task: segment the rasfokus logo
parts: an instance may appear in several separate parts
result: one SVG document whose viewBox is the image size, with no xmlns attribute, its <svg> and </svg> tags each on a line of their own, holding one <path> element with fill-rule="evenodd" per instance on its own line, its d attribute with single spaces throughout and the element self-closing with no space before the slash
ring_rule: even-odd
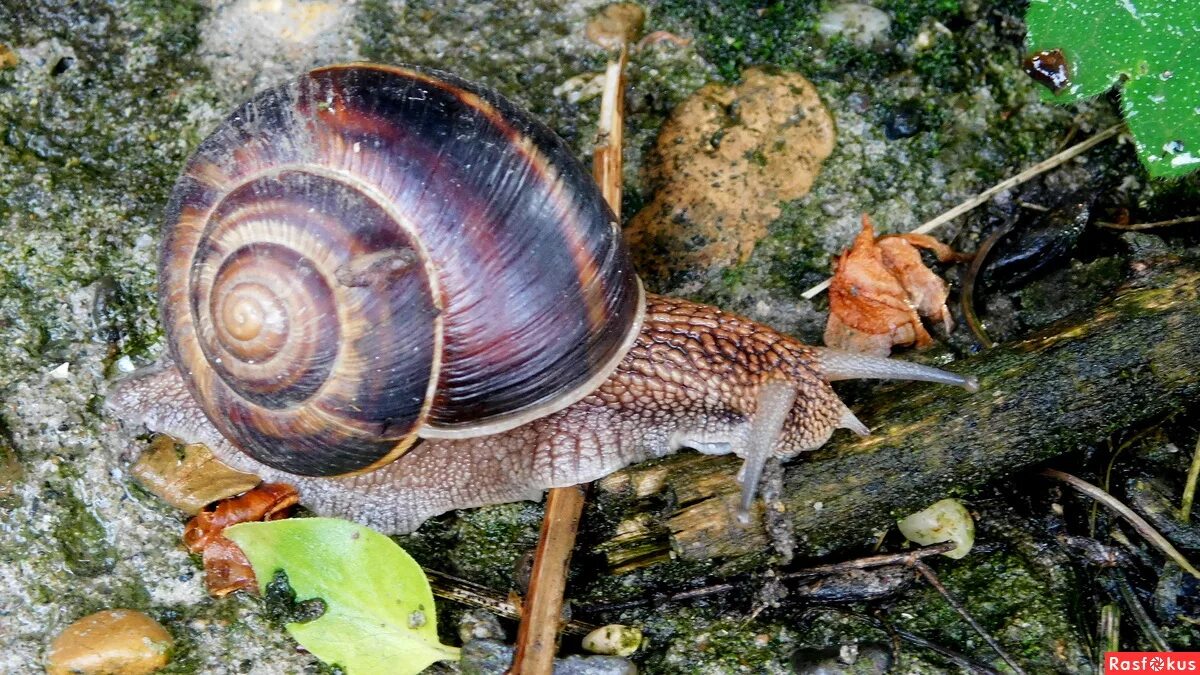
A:
<svg viewBox="0 0 1200 675">
<path fill-rule="evenodd" d="M 1106 652 L 1104 656 L 1104 675 L 1119 673 L 1195 673 L 1200 674 L 1200 652 Z"/>
</svg>

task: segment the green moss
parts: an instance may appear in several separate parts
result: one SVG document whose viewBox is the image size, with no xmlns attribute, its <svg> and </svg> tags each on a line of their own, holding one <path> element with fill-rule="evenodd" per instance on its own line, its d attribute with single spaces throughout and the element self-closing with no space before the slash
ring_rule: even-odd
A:
<svg viewBox="0 0 1200 675">
<path fill-rule="evenodd" d="M 5 327 L 4 347 L 0 349 L 0 373 L 13 372 L 43 358 L 63 358 L 50 351 L 74 338 L 65 300 L 78 289 L 101 280 L 117 288 L 108 325 L 120 352 L 143 356 L 158 337 L 153 300 L 153 270 L 124 257 L 114 259 L 113 250 L 132 251 L 139 236 L 151 234 L 179 167 L 199 133 L 187 116 L 190 108 L 211 100 L 203 88 L 178 83 L 196 81 L 197 67 L 190 59 L 198 39 L 197 26 L 203 13 L 198 3 L 115 1 L 83 5 L 25 2 L 0 16 L 0 33 L 20 46 L 36 50 L 43 62 L 28 57 L 17 68 L 0 71 L 0 128 L 5 136 L 0 151 L 0 270 L 0 327 Z"/>
<path fill-rule="evenodd" d="M 820 3 L 807 1 L 762 3 L 745 0 L 718 3 L 712 2 L 699 3 L 686 0 L 664 0 L 649 3 L 652 20 L 667 25 L 670 29 L 682 24 L 691 29 L 684 32 L 695 37 L 697 49 L 717 70 L 725 80 L 736 81 L 742 70 L 751 65 L 770 64 L 804 72 L 811 71 L 814 62 L 811 43 L 814 23 Z"/>
<path fill-rule="evenodd" d="M 963 12 L 962 3 L 958 0 L 886 0 L 875 5 L 892 16 L 891 36 L 898 40 L 906 40 L 914 36 L 926 21 L 934 20 L 944 24 L 956 24 Z"/>
<path fill-rule="evenodd" d="M 584 114 L 580 110 L 591 110 L 592 103 L 574 103 L 550 94 L 555 87 L 574 75 L 602 70 L 605 59 L 602 49 L 591 52 L 563 52 L 545 48 L 552 36 L 569 34 L 579 28 L 567 21 L 562 12 L 547 11 L 535 4 L 507 1 L 495 3 L 481 23 L 478 5 L 460 0 L 451 2 L 419 0 L 405 4 L 402 16 L 390 4 L 373 0 L 367 3 L 357 22 L 366 57 L 385 62 L 414 63 L 449 69 L 471 81 L 490 86 L 520 103 L 549 125 L 582 153 L 586 144 L 590 143 L 594 114 Z"/>
<path fill-rule="evenodd" d="M 1075 574 L 1061 552 L 1030 534 L 1030 524 L 998 504 L 975 504 L 973 510 L 980 513 L 980 542 L 1002 543 L 1001 550 L 973 553 L 959 562 L 941 558 L 932 563 L 942 583 L 1010 654 L 1030 672 L 1080 672 L 1091 664 L 1086 639 L 1081 632 Z M 896 626 L 968 654 L 1001 669 L 1004 662 L 986 646 L 977 633 L 931 587 L 924 585 L 905 595 L 887 613 Z"/>
<path fill-rule="evenodd" d="M 382 62 L 386 62 L 389 51 L 393 49 L 391 41 L 396 34 L 392 27 L 402 24 L 402 17 L 387 0 L 361 0 L 356 18 L 356 24 L 360 33 L 360 49 L 365 60 Z"/>
<path fill-rule="evenodd" d="M 955 37 L 940 37 L 932 47 L 922 51 L 913 59 L 912 66 L 915 73 L 931 85 L 945 90 L 961 90 L 963 86 L 968 83 L 978 63 L 966 58 Z"/>
<path fill-rule="evenodd" d="M 813 224 L 822 216 L 814 203 L 800 201 L 785 205 L 782 214 L 771 226 L 771 238 L 764 246 L 764 253 L 770 261 L 770 287 L 780 289 L 791 289 L 804 288 L 821 280 L 830 271 L 830 258 L 817 243 L 817 235 Z"/>
<path fill-rule="evenodd" d="M 828 39 L 828 44 L 824 46 L 823 58 L 813 66 L 812 76 L 816 78 L 832 78 L 837 79 L 848 74 L 868 80 L 874 80 L 885 77 L 889 74 L 901 68 L 903 62 L 899 54 L 892 50 L 883 50 L 861 46 L 841 35 L 835 35 Z"/>
<path fill-rule="evenodd" d="M 54 527 L 54 536 L 61 549 L 65 564 L 72 573 L 84 577 L 93 577 L 111 571 L 116 564 L 117 554 L 107 538 L 107 534 L 103 526 L 69 487 L 63 486 L 54 491 L 60 515 Z"/>
<path fill-rule="evenodd" d="M 501 591 L 512 588 L 515 580 L 528 572 L 520 570 L 522 559 L 536 546 L 542 511 L 541 505 L 530 502 L 508 504 L 460 512 L 455 528 L 457 537 L 450 552 L 457 573 L 471 580 Z"/>
</svg>

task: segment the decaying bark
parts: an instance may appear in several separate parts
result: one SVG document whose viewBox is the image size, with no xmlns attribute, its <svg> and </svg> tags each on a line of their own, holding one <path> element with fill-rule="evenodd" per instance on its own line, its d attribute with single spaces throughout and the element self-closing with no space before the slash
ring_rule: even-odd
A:
<svg viewBox="0 0 1200 675">
<path fill-rule="evenodd" d="M 598 484 L 606 510 L 621 509 L 622 519 L 613 538 L 599 545 L 615 572 L 675 556 L 696 560 L 719 558 L 749 563 L 773 549 L 762 522 L 793 530 L 799 555 L 820 555 L 871 540 L 900 517 L 947 496 L 967 496 L 993 481 L 1065 452 L 1101 442 L 1120 429 L 1148 423 L 1200 399 L 1200 263 L 1160 260 L 1138 265 L 1137 278 L 1086 317 L 1057 325 L 1024 341 L 991 349 L 962 362 L 956 370 L 977 375 L 982 389 L 974 394 L 923 384 L 894 386 L 879 394 L 858 416 L 873 429 L 870 437 L 837 436 L 828 446 L 787 466 L 775 514 L 744 527 L 737 522 L 737 461 L 688 453 L 614 474 Z"/>
</svg>

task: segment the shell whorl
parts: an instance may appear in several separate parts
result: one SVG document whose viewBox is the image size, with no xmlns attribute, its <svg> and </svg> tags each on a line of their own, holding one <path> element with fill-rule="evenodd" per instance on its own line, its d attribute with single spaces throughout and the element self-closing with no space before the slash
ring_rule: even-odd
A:
<svg viewBox="0 0 1200 675">
<path fill-rule="evenodd" d="M 220 431 L 257 460 L 293 474 L 332 475 L 369 469 L 397 456 L 419 435 L 460 437 L 500 431 L 571 404 L 614 369 L 636 334 L 642 308 L 640 284 L 598 189 L 559 138 L 501 97 L 442 74 L 392 67 L 353 65 L 320 69 L 258 95 L 233 113 L 197 150 L 172 193 L 160 265 L 160 304 L 173 356 L 185 371 L 193 394 Z"/>
</svg>

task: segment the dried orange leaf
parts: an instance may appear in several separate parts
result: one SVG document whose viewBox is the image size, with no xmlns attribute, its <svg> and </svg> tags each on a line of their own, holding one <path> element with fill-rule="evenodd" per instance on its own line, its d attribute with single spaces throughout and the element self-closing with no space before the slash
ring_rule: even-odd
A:
<svg viewBox="0 0 1200 675">
<path fill-rule="evenodd" d="M 941 324 L 948 330 L 953 326 L 946 302 L 948 291 L 945 282 L 924 265 L 917 247 L 929 249 L 941 260 L 961 260 L 967 257 L 925 235 L 890 235 L 876 239 L 870 219 L 864 213 L 862 230 L 850 248 L 838 258 L 834 277 L 830 287 L 830 315 L 823 340 L 828 346 L 852 352 L 887 355 L 893 346 L 914 344 L 921 349 L 934 342 L 920 320 L 923 316 Z"/>
<path fill-rule="evenodd" d="M 919 251 L 904 238 L 886 238 L 876 242 L 881 251 L 884 265 L 896 277 L 908 296 L 908 301 L 918 314 L 943 325 L 947 332 L 954 326 L 945 303 L 949 293 L 946 283 L 924 264 Z"/>
<path fill-rule="evenodd" d="M 219 502 L 212 510 L 203 511 L 187 522 L 183 538 L 185 546 L 192 552 L 201 554 L 205 571 L 206 585 L 211 595 L 220 597 L 237 590 L 253 590 L 256 586 L 256 580 L 249 562 L 241 550 L 224 536 L 224 529 L 238 523 L 275 520 L 285 516 L 287 510 L 298 503 L 298 494 L 293 486 L 267 482 L 239 496 Z"/>
</svg>

